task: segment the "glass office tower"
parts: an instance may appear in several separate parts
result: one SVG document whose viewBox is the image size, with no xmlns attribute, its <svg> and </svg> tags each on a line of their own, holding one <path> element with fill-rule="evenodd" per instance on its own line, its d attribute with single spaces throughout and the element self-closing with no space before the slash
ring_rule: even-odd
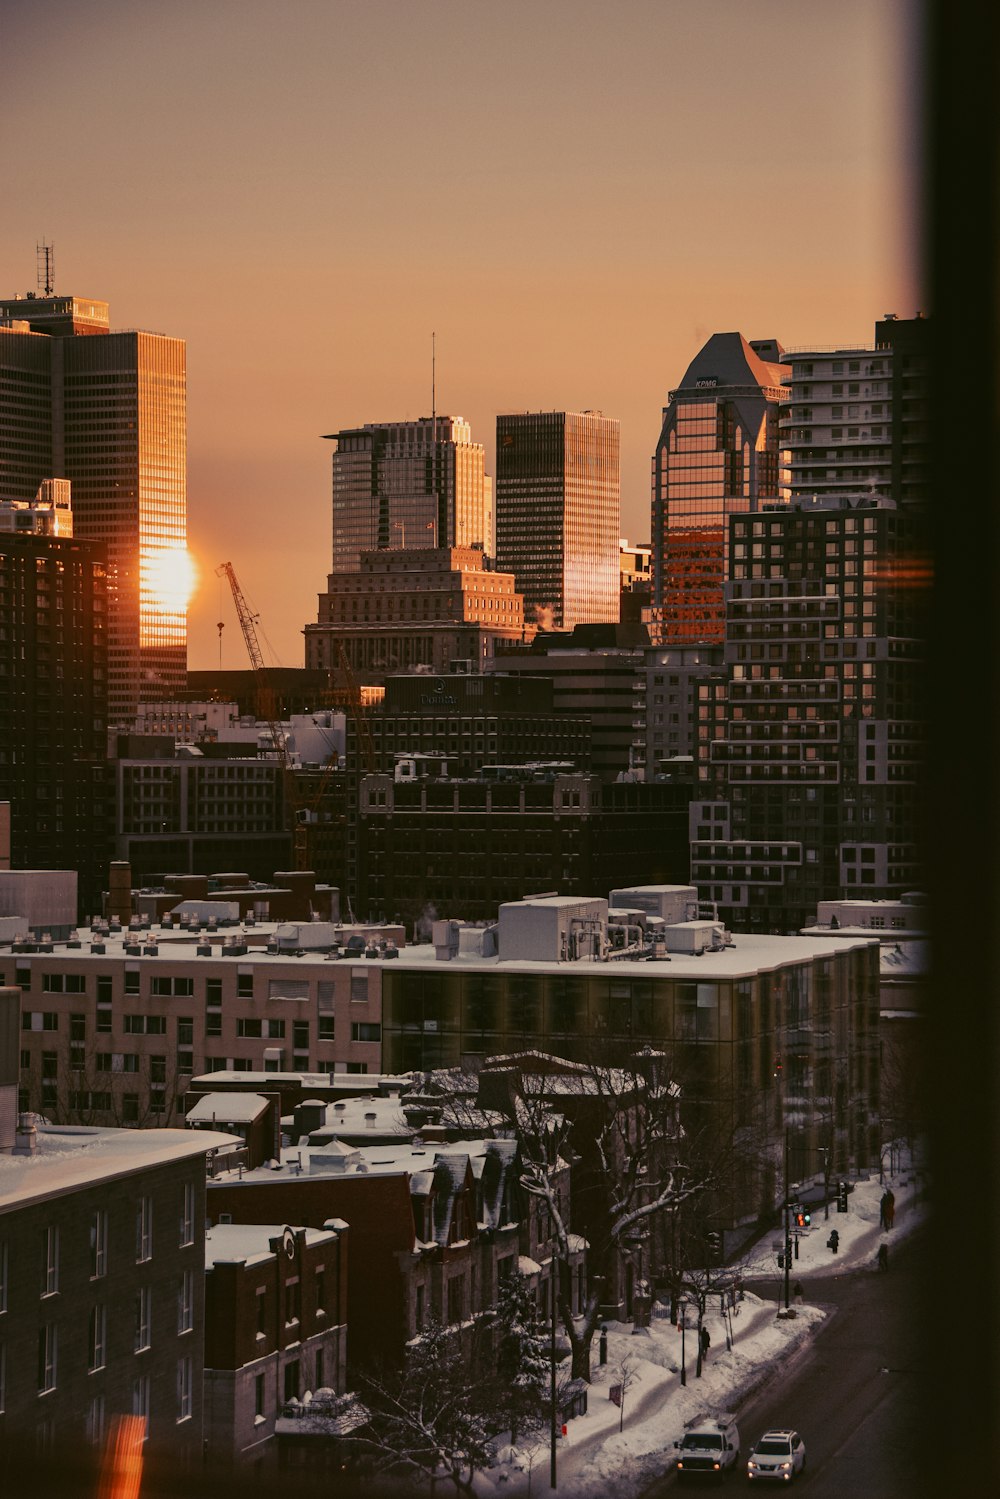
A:
<svg viewBox="0 0 1000 1499">
<path fill-rule="evenodd" d="M 689 366 L 680 385 L 669 394 L 653 464 L 652 525 L 652 608 L 657 640 L 664 645 L 721 643 L 724 635 L 724 599 L 730 515 L 757 510 L 759 502 L 775 503 L 779 497 L 778 411 L 788 395 L 781 382 L 788 372 L 781 363 L 783 351 L 775 339 L 749 342 L 738 333 L 714 334 Z"/>
<path fill-rule="evenodd" d="M 107 303 L 73 297 L 25 297 L 0 303 L 0 499 L 30 500 L 43 480 L 53 477 L 71 480 L 75 537 L 105 543 L 108 568 L 108 714 L 110 723 L 131 723 L 139 702 L 175 698 L 186 685 L 186 620 L 188 581 L 186 542 L 186 362 L 184 341 L 152 333 L 109 331 Z"/>
<path fill-rule="evenodd" d="M 570 630 L 580 623 L 618 623 L 620 614 L 620 440 L 618 420 L 595 411 L 575 412 L 508 413 L 497 417 L 497 479 L 496 502 L 497 566 L 515 575 L 515 587 L 524 597 L 526 618 L 540 628 Z"/>
</svg>

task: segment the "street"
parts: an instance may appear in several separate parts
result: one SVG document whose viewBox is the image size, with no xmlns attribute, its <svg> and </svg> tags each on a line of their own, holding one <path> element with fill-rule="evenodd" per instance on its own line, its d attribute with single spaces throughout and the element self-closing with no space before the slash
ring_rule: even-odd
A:
<svg viewBox="0 0 1000 1499">
<path fill-rule="evenodd" d="M 800 1481 L 816 1499 L 841 1499 L 848 1494 L 870 1499 L 909 1499 L 921 1491 L 926 1472 L 917 1435 L 921 1375 L 925 1373 L 929 1346 L 920 1318 L 921 1260 L 926 1235 L 921 1233 L 890 1251 L 890 1271 L 881 1275 L 873 1269 L 809 1280 L 806 1295 L 811 1302 L 832 1308 L 828 1323 L 784 1374 L 779 1368 L 763 1390 L 738 1411 L 743 1459 L 764 1429 L 790 1426 L 800 1431 L 807 1446 L 807 1468 Z M 780 1281 L 757 1281 L 752 1288 L 760 1294 L 777 1298 L 784 1292 Z M 646 1490 L 651 1499 L 677 1480 L 671 1476 Z M 744 1486 L 745 1464 L 741 1461 L 739 1479 L 729 1480 Z"/>
</svg>

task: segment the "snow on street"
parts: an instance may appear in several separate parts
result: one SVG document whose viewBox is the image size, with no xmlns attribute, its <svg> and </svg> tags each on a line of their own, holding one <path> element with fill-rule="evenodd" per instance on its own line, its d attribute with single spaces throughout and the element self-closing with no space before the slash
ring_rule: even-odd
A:
<svg viewBox="0 0 1000 1499">
<path fill-rule="evenodd" d="M 613 1480 L 615 1499 L 632 1499 L 673 1465 L 673 1442 L 683 1435 L 684 1423 L 700 1413 L 734 1409 L 812 1336 L 826 1315 L 820 1306 L 810 1304 L 805 1283 L 800 1301 L 794 1294 L 795 1282 L 833 1273 L 877 1273 L 878 1245 L 884 1241 L 890 1246 L 919 1226 L 924 1212 L 923 1183 L 919 1175 L 904 1169 L 883 1185 L 877 1177 L 854 1183 L 846 1215 L 832 1203 L 827 1221 L 822 1206 L 813 1211 L 812 1228 L 799 1232 L 799 1256 L 791 1262 L 792 1317 L 778 1316 L 784 1303 L 763 1299 L 752 1290 L 753 1277 L 773 1279 L 783 1274 L 776 1261 L 782 1238 L 781 1228 L 767 1232 L 735 1266 L 744 1276 L 744 1297 L 732 1319 L 733 1347 L 727 1350 L 727 1329 L 716 1297 L 710 1296 L 706 1318 L 711 1344 L 701 1379 L 695 1378 L 696 1334 L 690 1327 L 685 1335 L 687 1387 L 680 1384 L 681 1333 L 669 1320 L 654 1317 L 649 1328 L 633 1332 L 631 1324 L 608 1322 L 608 1364 L 598 1364 L 598 1338 L 594 1340 L 588 1412 L 568 1422 L 567 1436 L 557 1442 L 557 1490 L 572 1497 L 605 1494 Z M 475 1478 L 475 1489 L 485 1499 L 518 1499 L 550 1492 L 548 1430 L 534 1446 L 502 1451 L 507 1460 Z M 624 1412 L 609 1398 L 608 1388 L 619 1381 L 618 1370 L 626 1357 L 634 1360 L 634 1381 L 624 1396 Z M 887 1184 L 895 1194 L 895 1221 L 890 1231 L 880 1229 L 880 1199 Z M 836 1227 L 840 1243 L 836 1255 L 827 1246 L 829 1232 Z M 741 1432 L 744 1452 L 752 1436 Z"/>
</svg>

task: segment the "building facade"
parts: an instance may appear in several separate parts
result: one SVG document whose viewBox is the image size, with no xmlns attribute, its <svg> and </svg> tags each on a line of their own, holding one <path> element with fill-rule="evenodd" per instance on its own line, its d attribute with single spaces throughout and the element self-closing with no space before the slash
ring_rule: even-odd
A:
<svg viewBox="0 0 1000 1499">
<path fill-rule="evenodd" d="M 736 332 L 714 334 L 688 367 L 679 386 L 670 392 L 653 461 L 652 526 L 652 611 L 657 643 L 669 646 L 722 643 L 725 615 L 723 587 L 726 578 L 730 515 L 755 512 L 761 503 L 779 500 L 779 412 L 787 397 L 783 350 L 776 340 L 750 341 Z"/>
<path fill-rule="evenodd" d="M 703 798 L 692 804 L 692 880 L 733 927 L 796 932 L 810 923 L 820 901 L 849 897 L 890 898 L 919 887 L 923 727 L 922 662 L 928 569 L 920 508 L 862 499 L 795 504 L 732 520 L 732 582 L 727 587 L 726 693 L 717 700 L 715 684 L 703 685 L 706 739 L 700 741 L 699 777 Z"/>
<path fill-rule="evenodd" d="M 442 415 L 411 421 L 371 424 L 330 434 L 327 439 L 335 443 L 332 459 L 333 573 L 356 573 L 360 570 L 362 553 L 381 548 L 421 549 L 476 548 L 492 555 L 492 484 L 485 472 L 484 446 L 472 441 L 470 425 L 461 418 Z"/>
<path fill-rule="evenodd" d="M 595 411 L 578 412 L 528 412 L 497 416 L 497 565 L 514 575 L 516 588 L 523 594 L 528 621 L 542 628 L 572 629 L 577 623 L 616 623 L 620 615 L 620 468 L 618 420 Z"/>
<path fill-rule="evenodd" d="M 111 787 L 106 758 L 106 727 L 108 707 L 107 572 L 103 546 L 71 537 L 0 530 L 0 800 L 10 801 L 11 861 L 15 869 L 75 870 L 79 876 L 80 916 L 99 911 L 102 874 L 109 856 L 112 816 Z"/>
<path fill-rule="evenodd" d="M 74 536 L 105 544 L 108 570 L 108 706 L 111 722 L 130 722 L 139 701 L 176 696 L 186 685 L 186 362 L 184 341 L 153 333 L 110 330 L 107 303 L 74 297 L 25 297 L 0 302 L 0 500 L 24 501 L 32 497 L 46 478 L 71 480 Z"/>
<path fill-rule="evenodd" d="M 783 354 L 789 398 L 781 414 L 780 429 L 785 468 L 784 481 L 791 500 L 868 494 L 906 504 L 926 502 L 928 495 L 928 438 L 929 320 L 918 317 L 904 321 L 890 316 L 876 323 L 874 346 L 831 349 L 799 349 Z"/>
<path fill-rule="evenodd" d="M 329 574 L 326 593 L 319 595 L 318 620 L 304 627 L 307 668 L 338 673 L 342 649 L 354 674 L 366 684 L 382 684 L 389 673 L 413 671 L 447 672 L 458 662 L 465 671 L 480 672 L 500 644 L 524 640 L 523 604 L 510 573 L 492 570 L 480 548 L 415 548 L 363 551 L 356 569 Z"/>
</svg>

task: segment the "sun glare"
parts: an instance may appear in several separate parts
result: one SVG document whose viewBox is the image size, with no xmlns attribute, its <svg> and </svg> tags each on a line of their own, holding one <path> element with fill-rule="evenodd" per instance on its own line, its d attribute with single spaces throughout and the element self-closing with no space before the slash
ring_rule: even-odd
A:
<svg viewBox="0 0 1000 1499">
<path fill-rule="evenodd" d="M 196 583 L 196 571 L 190 555 L 183 547 L 157 549 L 146 556 L 143 583 L 159 607 L 169 612 L 181 612 L 186 609 Z"/>
</svg>

